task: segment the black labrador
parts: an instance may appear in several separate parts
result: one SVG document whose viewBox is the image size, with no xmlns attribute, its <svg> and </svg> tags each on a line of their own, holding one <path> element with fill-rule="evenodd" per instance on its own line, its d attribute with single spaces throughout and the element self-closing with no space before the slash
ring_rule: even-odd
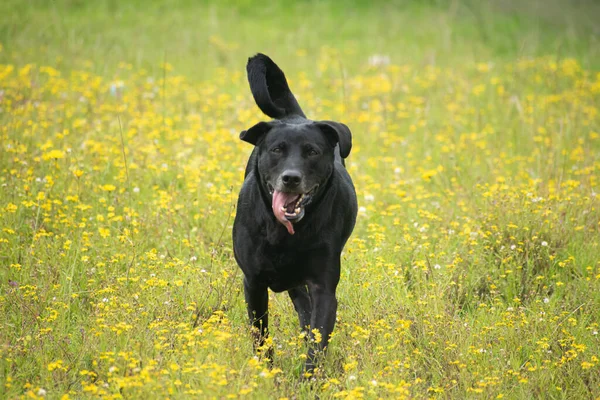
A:
<svg viewBox="0 0 600 400">
<path fill-rule="evenodd" d="M 259 123 L 239 135 L 241 139 L 255 146 L 246 167 L 244 183 L 240 191 L 233 231 L 233 239 L 235 259 L 244 273 L 244 288 L 249 317 L 256 336 L 256 345 L 261 346 L 268 333 L 268 288 L 275 292 L 288 291 L 299 317 L 301 328 L 307 332 L 311 342 L 305 368 L 308 373 L 314 370 L 317 354 L 325 349 L 334 327 L 337 309 L 336 288 L 340 278 L 341 252 L 354 227 L 357 213 L 357 201 L 354 186 L 343 162 L 351 150 L 351 132 L 345 124 L 331 121 L 314 121 L 307 119 L 289 88 L 284 73 L 267 55 L 258 54 L 248 60 L 247 71 L 250 88 L 257 105 L 272 121 Z M 315 327 L 321 335 L 314 333 Z M 272 351 L 268 355 L 272 360 Z"/>
</svg>

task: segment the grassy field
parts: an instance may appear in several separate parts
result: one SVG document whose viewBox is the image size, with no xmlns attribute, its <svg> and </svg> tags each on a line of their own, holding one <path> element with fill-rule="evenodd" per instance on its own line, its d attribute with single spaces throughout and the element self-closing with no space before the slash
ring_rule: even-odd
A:
<svg viewBox="0 0 600 400">
<path fill-rule="evenodd" d="M 394 1 L 211 2 L 179 1 L 147 2 L 10 0 L 0 3 L 0 398 L 251 398 L 413 398 L 600 399 L 600 75 L 600 6 L 590 1 Z M 254 104 L 245 79 L 245 59 L 258 51 L 271 55 L 287 74 L 293 91 L 309 117 L 344 121 L 354 133 L 354 147 L 347 163 L 357 189 L 360 209 L 357 226 L 343 256 L 337 323 L 326 360 L 311 382 L 300 378 L 306 348 L 288 295 L 270 293 L 271 331 L 275 355 L 273 369 L 253 354 L 242 291 L 242 276 L 232 256 L 230 230 L 250 146 L 238 139 L 239 132 L 264 119 Z"/>
</svg>

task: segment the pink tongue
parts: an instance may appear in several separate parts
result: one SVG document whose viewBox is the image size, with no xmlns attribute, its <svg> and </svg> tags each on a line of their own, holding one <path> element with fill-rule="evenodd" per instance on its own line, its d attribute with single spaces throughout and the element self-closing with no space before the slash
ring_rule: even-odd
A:
<svg viewBox="0 0 600 400">
<path fill-rule="evenodd" d="M 299 195 L 298 194 L 281 192 L 274 190 L 272 198 L 272 206 L 274 214 L 279 222 L 283 224 L 287 229 L 289 234 L 293 235 L 294 231 L 292 223 L 285 218 L 285 212 L 282 207 L 297 199 Z"/>
</svg>

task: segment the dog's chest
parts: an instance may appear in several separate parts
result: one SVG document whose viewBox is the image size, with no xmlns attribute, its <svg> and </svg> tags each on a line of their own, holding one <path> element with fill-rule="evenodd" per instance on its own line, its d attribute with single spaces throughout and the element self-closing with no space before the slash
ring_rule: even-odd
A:
<svg viewBox="0 0 600 400">
<path fill-rule="evenodd" d="M 262 260 L 260 273 L 261 279 L 263 279 L 273 291 L 278 292 L 286 290 L 304 284 L 309 277 L 311 273 L 310 253 L 291 251 L 287 250 L 283 251 L 268 248 L 267 246 L 261 256 Z"/>
</svg>

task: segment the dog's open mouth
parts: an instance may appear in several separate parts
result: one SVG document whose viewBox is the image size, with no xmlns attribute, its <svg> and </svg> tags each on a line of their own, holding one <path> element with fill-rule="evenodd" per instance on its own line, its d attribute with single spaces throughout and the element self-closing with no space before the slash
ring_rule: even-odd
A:
<svg viewBox="0 0 600 400">
<path fill-rule="evenodd" d="M 318 185 L 316 185 L 309 191 L 305 193 L 296 193 L 282 192 L 275 190 L 269 185 L 269 188 L 272 195 L 272 206 L 274 214 L 279 222 L 285 226 L 290 234 L 294 234 L 294 230 L 292 224 L 298 222 L 304 217 L 305 211 L 305 206 L 310 203 L 314 194 L 318 187 Z"/>
</svg>

